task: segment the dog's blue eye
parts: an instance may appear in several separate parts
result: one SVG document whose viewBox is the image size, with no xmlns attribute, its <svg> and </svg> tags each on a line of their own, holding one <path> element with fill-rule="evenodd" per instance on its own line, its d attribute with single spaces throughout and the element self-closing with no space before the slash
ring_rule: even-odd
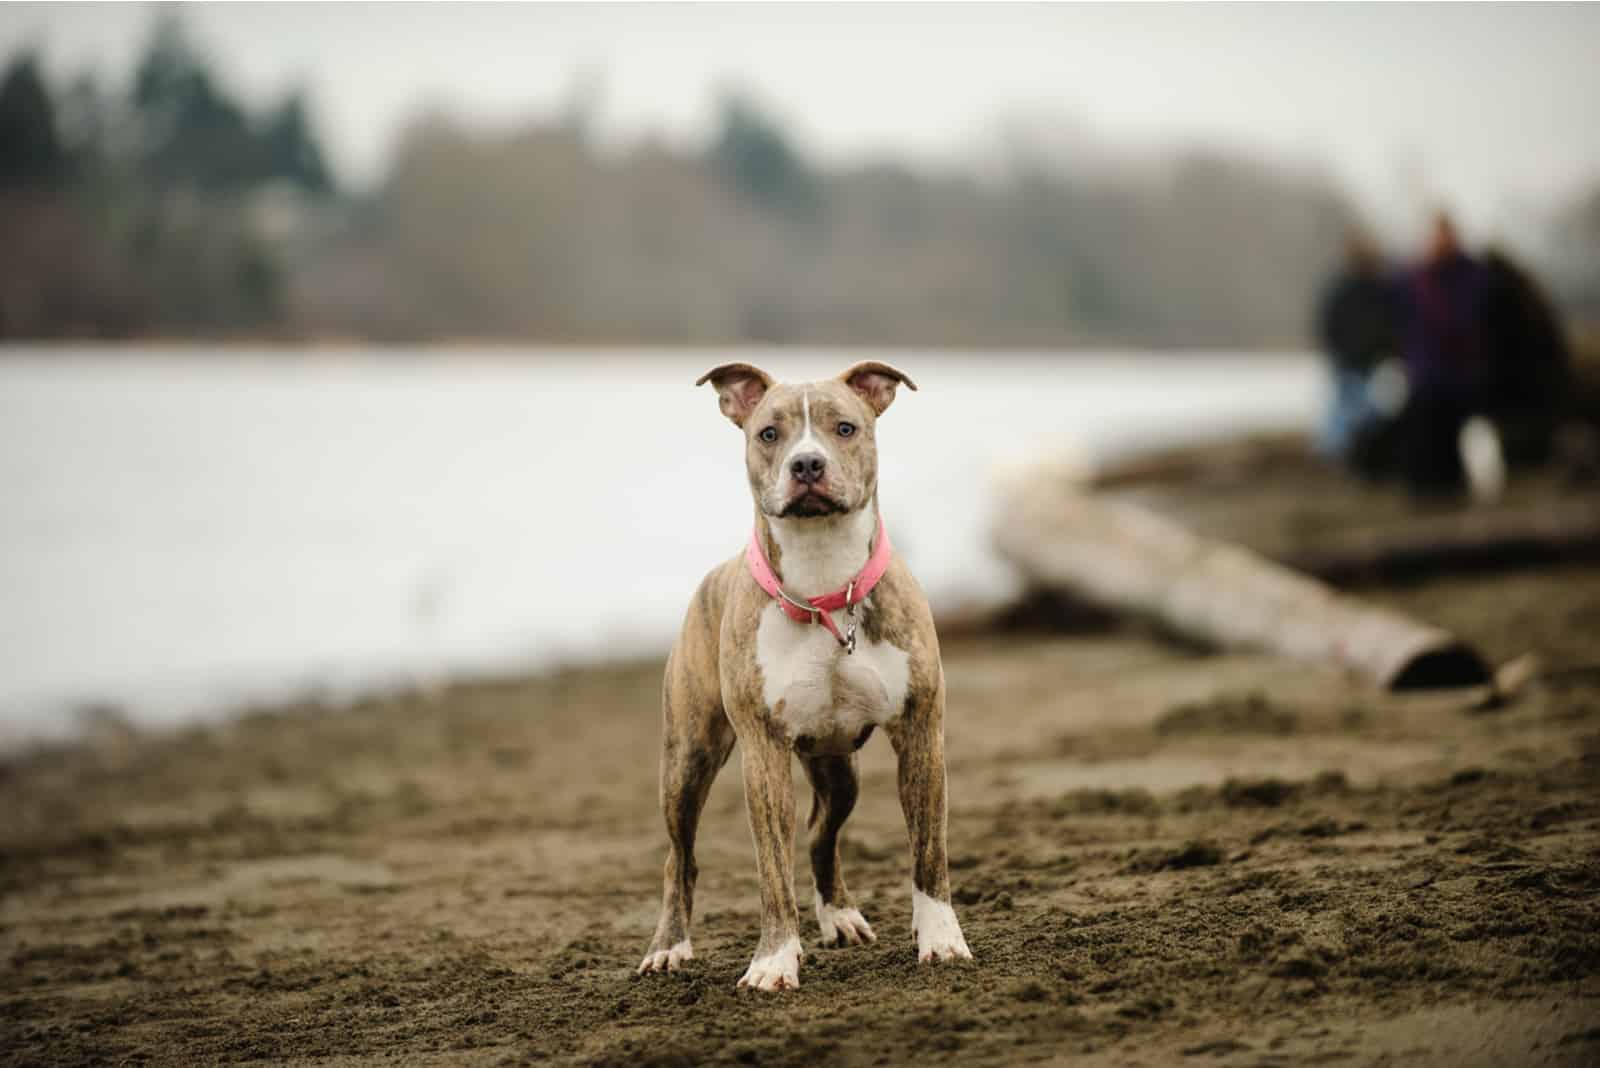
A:
<svg viewBox="0 0 1600 1068">
<path fill-rule="evenodd" d="M 772 443 L 777 440 L 778 432 L 774 426 L 769 426 L 760 431 L 759 436 L 760 440 L 766 443 Z"/>
<path fill-rule="evenodd" d="M 854 433 L 856 428 L 853 424 L 846 422 L 840 422 L 837 427 L 837 432 L 840 437 L 849 437 Z"/>
</svg>

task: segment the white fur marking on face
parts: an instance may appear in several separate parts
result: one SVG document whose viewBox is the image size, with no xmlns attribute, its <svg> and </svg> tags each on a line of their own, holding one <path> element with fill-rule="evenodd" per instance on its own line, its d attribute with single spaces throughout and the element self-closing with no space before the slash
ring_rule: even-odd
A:
<svg viewBox="0 0 1600 1068">
<path fill-rule="evenodd" d="M 858 909 L 852 908 L 836 908 L 823 901 L 819 891 L 815 896 L 815 908 L 823 945 L 849 944 L 858 945 L 877 941 L 875 935 Z"/>
<path fill-rule="evenodd" d="M 918 890 L 913 890 L 913 927 L 917 938 L 919 962 L 928 963 L 958 959 L 972 959 L 972 954 L 966 943 L 953 909 L 949 903 L 937 901 Z"/>
<path fill-rule="evenodd" d="M 737 985 L 764 991 L 772 991 L 799 988 L 798 972 L 802 950 L 800 940 L 792 937 L 770 955 L 755 958 Z"/>
<path fill-rule="evenodd" d="M 668 949 L 647 954 L 639 968 L 637 973 L 675 971 L 685 962 L 693 959 L 693 952 L 690 939 L 686 938 Z"/>
<path fill-rule="evenodd" d="M 806 390 L 802 393 L 803 432 L 786 453 L 782 463 L 782 478 L 786 485 L 791 476 L 789 472 L 790 465 L 796 456 L 801 454 L 810 446 L 822 452 L 827 459 L 831 460 L 827 450 L 814 435 L 809 403 L 810 391 Z"/>
<path fill-rule="evenodd" d="M 787 500 L 794 489 L 791 465 L 795 458 L 810 449 L 820 452 L 831 470 L 836 462 L 836 458 L 824 440 L 815 434 L 810 409 L 810 389 L 804 389 L 802 394 L 803 429 L 801 435 L 786 452 L 777 472 L 777 501 Z"/>
</svg>

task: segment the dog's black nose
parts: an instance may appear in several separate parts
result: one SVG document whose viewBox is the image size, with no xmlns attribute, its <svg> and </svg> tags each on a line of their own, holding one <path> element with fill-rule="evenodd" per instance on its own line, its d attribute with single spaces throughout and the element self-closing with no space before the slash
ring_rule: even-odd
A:
<svg viewBox="0 0 1600 1068">
<path fill-rule="evenodd" d="M 826 465 L 825 457 L 819 453 L 809 453 L 796 457 L 790 464 L 791 475 L 796 481 L 806 484 L 811 484 L 820 480 L 824 473 Z"/>
</svg>

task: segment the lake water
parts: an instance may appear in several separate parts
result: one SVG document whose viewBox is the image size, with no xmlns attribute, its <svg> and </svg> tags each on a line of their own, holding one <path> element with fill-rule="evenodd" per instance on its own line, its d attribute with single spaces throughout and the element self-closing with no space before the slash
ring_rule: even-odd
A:
<svg viewBox="0 0 1600 1068">
<path fill-rule="evenodd" d="M 995 605 L 1015 592 L 1016 580 L 988 549 L 992 476 L 1001 466 L 1038 455 L 1102 456 L 1138 446 L 1245 429 L 1307 427 L 1321 399 L 1321 372 L 1311 356 L 971 353 L 786 350 L 468 350 L 318 352 L 0 349 L 0 745 L 75 730 L 87 708 L 111 706 L 141 724 L 175 723 L 249 704 L 317 694 L 333 702 L 375 688 L 427 684 L 455 674 L 515 670 L 665 650 L 699 577 L 742 547 L 751 519 L 739 433 L 718 414 L 712 391 L 689 386 L 709 366 L 743 358 L 791 381 L 834 374 L 858 358 L 883 358 L 913 375 L 922 391 L 902 391 L 879 425 L 881 502 L 896 541 L 940 610 Z"/>
</svg>

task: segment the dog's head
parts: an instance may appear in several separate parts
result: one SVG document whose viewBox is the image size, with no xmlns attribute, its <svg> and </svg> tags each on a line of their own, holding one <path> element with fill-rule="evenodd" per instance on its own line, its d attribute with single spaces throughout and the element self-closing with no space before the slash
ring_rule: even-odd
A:
<svg viewBox="0 0 1600 1068">
<path fill-rule="evenodd" d="M 835 378 L 802 385 L 777 384 L 762 370 L 746 363 L 725 364 L 706 373 L 695 384 L 710 382 L 718 393 L 720 411 L 745 432 L 747 477 L 758 509 L 768 517 L 801 518 L 845 514 L 863 507 L 874 498 L 877 482 L 875 423 L 892 402 L 898 385 L 917 388 L 907 376 L 884 363 L 865 361 L 851 367 Z"/>
</svg>

